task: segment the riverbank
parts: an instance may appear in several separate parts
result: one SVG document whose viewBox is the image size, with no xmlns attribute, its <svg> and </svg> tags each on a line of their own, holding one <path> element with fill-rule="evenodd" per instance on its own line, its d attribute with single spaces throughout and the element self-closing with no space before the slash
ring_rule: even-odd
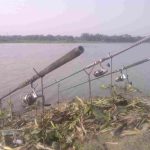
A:
<svg viewBox="0 0 150 150">
<path fill-rule="evenodd" d="M 65 43 L 77 43 L 81 42 L 82 43 L 87 42 L 85 43 L 96 42 L 115 43 L 122 43 L 135 42 L 143 38 L 143 36 L 132 36 L 127 34 L 121 35 L 103 35 L 98 33 L 96 34 L 95 34 L 84 33 L 79 36 L 65 35 L 30 35 L 0 35 L 0 43 L 35 43 L 58 43 L 56 42 Z"/>
<path fill-rule="evenodd" d="M 7 130 L 7 133 L 13 129 L 15 131 L 20 130 L 21 132 L 17 138 L 23 143 L 14 145 L 10 142 L 9 144 L 15 149 L 19 150 L 38 149 L 44 149 L 42 147 L 46 146 L 45 150 L 46 149 L 51 149 L 55 150 L 60 149 L 69 150 L 74 149 L 78 150 L 82 149 L 89 150 L 95 149 L 108 150 L 128 150 L 132 149 L 137 150 L 141 149 L 148 150 L 149 146 L 148 141 L 144 138 L 149 137 L 150 127 L 150 107 L 148 104 L 144 103 L 142 97 L 135 96 L 135 97 L 117 94 L 112 97 L 101 97 L 93 99 L 92 102 L 81 99 L 77 96 L 73 101 L 66 103 L 61 103 L 54 106 L 45 108 L 44 117 L 42 113 L 38 108 L 38 111 L 33 107 L 26 113 L 21 116 L 15 118 L 9 122 L 6 123 L 4 127 L 1 128 L 1 131 Z"/>
</svg>

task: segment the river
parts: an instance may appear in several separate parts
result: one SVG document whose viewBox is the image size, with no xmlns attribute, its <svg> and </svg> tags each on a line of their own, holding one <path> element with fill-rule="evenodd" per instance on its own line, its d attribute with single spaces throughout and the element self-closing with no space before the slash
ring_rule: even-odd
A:
<svg viewBox="0 0 150 150">
<path fill-rule="evenodd" d="M 112 54 L 126 48 L 132 44 L 130 43 L 70 43 L 40 44 L 32 44 L 24 43 L 18 44 L 0 44 L 0 79 L 0 97 L 11 90 L 20 83 L 35 74 L 33 68 L 39 71 L 50 64 L 57 59 L 74 48 L 80 45 L 84 47 L 85 50 L 83 54 L 77 58 L 46 76 L 44 79 L 44 84 L 45 86 L 70 74 L 81 69 L 94 61 L 104 57 L 108 56 L 109 53 Z M 121 68 L 126 65 L 130 64 L 148 57 L 150 57 L 150 43 L 145 43 L 128 51 L 118 56 L 113 59 L 113 69 Z M 133 85 L 142 90 L 145 94 L 150 95 L 150 66 L 149 68 L 150 62 L 144 64 L 128 70 L 129 80 L 133 81 Z M 69 99 L 73 98 L 74 96 L 87 97 L 88 95 L 88 83 L 87 85 L 80 86 L 74 89 L 69 90 L 60 94 L 60 100 Z M 84 72 L 79 74 L 60 83 L 60 90 L 64 89 L 77 84 L 88 79 Z M 100 95 L 106 92 L 100 88 L 102 84 L 108 85 L 110 82 L 110 77 L 108 77 L 92 82 L 92 95 L 95 96 Z M 55 102 L 57 98 L 57 86 L 53 86 L 45 90 L 45 95 L 47 103 Z M 31 90 L 29 86 L 15 93 L 10 97 L 15 101 L 17 101 L 16 105 L 20 103 L 23 96 Z M 35 82 L 36 89 L 40 89 L 40 84 Z M 113 76 L 114 80 L 118 74 Z M 95 69 L 99 69 L 99 65 Z M 94 78 L 93 74 L 91 77 Z M 9 97 L 5 99 L 6 101 Z M 103 64 L 106 66 L 106 63 Z"/>
</svg>

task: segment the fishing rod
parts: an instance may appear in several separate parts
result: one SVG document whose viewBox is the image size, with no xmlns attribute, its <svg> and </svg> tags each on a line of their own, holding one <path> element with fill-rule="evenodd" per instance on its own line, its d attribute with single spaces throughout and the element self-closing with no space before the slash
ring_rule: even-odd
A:
<svg viewBox="0 0 150 150">
<path fill-rule="evenodd" d="M 35 69 L 33 70 L 37 73 L 29 79 L 25 81 L 21 84 L 19 85 L 14 89 L 6 94 L 0 98 L 0 101 L 13 93 L 22 88 L 30 84 L 33 85 L 31 84 L 37 80 L 37 79 L 41 78 L 41 79 L 46 75 L 56 69 L 60 67 L 70 61 L 79 56 L 84 52 L 84 48 L 82 46 L 78 46 L 80 47 L 75 48 L 63 56 L 57 60 L 55 61 L 51 64 L 39 72 L 38 73 Z"/>
<path fill-rule="evenodd" d="M 97 61 L 96 61 L 93 63 L 87 66 L 86 69 L 90 68 L 98 64 L 102 63 L 107 60 L 111 59 L 127 51 L 143 43 L 144 42 L 145 42 L 150 39 L 150 35 L 148 36 L 147 36 L 144 38 L 136 42 L 132 45 L 127 48 L 124 49 L 120 51 L 108 56 L 108 57 L 103 58 Z"/>
<path fill-rule="evenodd" d="M 130 65 L 123 67 L 123 70 L 125 70 L 133 67 L 147 62 L 150 61 L 150 58 L 145 58 L 147 59 L 144 59 L 140 61 L 134 63 Z"/>
<path fill-rule="evenodd" d="M 141 60 L 129 65 L 125 66 L 121 69 L 120 69 L 114 71 L 101 76 L 93 79 L 91 79 L 91 82 L 96 80 L 110 75 L 113 74 L 120 72 L 120 70 L 123 70 L 121 71 L 132 68 L 147 62 L 150 61 L 150 58 L 146 58 L 146 59 Z M 74 88 L 85 84 L 89 82 L 90 81 L 86 81 L 84 82 L 83 82 L 79 84 L 73 86 L 62 90 L 59 92 L 63 92 Z"/>
<path fill-rule="evenodd" d="M 96 61 L 93 63 L 85 67 L 80 70 L 78 70 L 78 71 L 71 74 L 70 75 L 63 78 L 57 81 L 57 83 L 58 83 L 64 80 L 77 74 L 81 72 L 94 66 L 100 64 L 105 61 L 113 58 L 114 57 L 115 57 L 133 48 L 137 46 L 150 39 L 150 35 L 148 36 L 147 36 L 144 38 L 136 42 L 127 48 L 124 49 L 112 55 L 110 55 L 107 57 L 101 59 L 97 61 Z M 48 85 L 43 88 L 46 89 L 56 84 L 56 82 L 53 83 Z M 42 91 L 40 90 L 36 91 L 38 92 Z"/>
</svg>

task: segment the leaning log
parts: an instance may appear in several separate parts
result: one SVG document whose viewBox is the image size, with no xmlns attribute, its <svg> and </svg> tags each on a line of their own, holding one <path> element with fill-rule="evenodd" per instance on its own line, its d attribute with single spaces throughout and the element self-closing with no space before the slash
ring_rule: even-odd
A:
<svg viewBox="0 0 150 150">
<path fill-rule="evenodd" d="M 0 98 L 0 100 L 4 99 L 5 98 L 11 94 L 24 87 L 28 85 L 33 83 L 34 82 L 38 79 L 42 77 L 43 77 L 49 73 L 65 64 L 70 61 L 79 56 L 84 52 L 84 48 L 82 46 L 78 46 L 80 47 L 75 48 L 60 58 L 45 68 L 36 74 L 32 77 L 21 84 L 11 91 Z"/>
</svg>

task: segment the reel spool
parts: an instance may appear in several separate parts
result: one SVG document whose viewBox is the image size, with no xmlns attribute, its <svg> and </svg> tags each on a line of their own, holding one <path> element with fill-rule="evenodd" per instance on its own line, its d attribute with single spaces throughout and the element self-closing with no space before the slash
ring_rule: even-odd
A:
<svg viewBox="0 0 150 150">
<path fill-rule="evenodd" d="M 24 96 L 23 101 L 24 104 L 29 106 L 33 105 L 36 101 L 38 97 L 34 89 L 32 87 L 32 92 Z"/>
<path fill-rule="evenodd" d="M 95 71 L 93 75 L 96 77 L 99 77 L 107 73 L 109 71 L 106 69 L 100 64 L 100 69 Z"/>
<path fill-rule="evenodd" d="M 120 75 L 114 80 L 117 82 L 122 82 L 126 80 L 128 84 L 132 85 L 132 82 L 129 81 L 129 76 L 127 72 L 127 69 L 126 71 L 126 75 L 124 74 L 122 68 L 120 71 Z"/>
<path fill-rule="evenodd" d="M 126 80 L 127 78 L 125 74 L 121 73 L 122 74 L 118 76 L 115 80 L 117 82 L 122 82 Z"/>
</svg>

